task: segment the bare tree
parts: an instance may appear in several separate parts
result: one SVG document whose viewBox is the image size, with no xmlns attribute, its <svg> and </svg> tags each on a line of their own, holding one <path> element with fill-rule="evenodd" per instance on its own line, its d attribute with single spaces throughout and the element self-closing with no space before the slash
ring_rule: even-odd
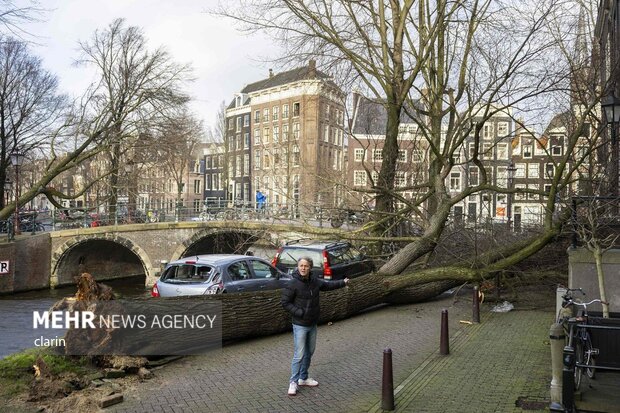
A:
<svg viewBox="0 0 620 413">
<path fill-rule="evenodd" d="M 105 30 L 97 30 L 90 41 L 80 42 L 82 54 L 79 63 L 93 67 L 99 72 L 99 80 L 90 88 L 89 110 L 93 117 L 110 119 L 111 127 L 105 131 L 103 138 L 110 147 L 109 155 L 110 169 L 110 211 L 114 213 L 118 199 L 118 193 L 120 185 L 120 166 L 124 161 L 125 154 L 133 147 L 143 131 L 169 117 L 173 116 L 179 108 L 187 103 L 189 99 L 183 88 L 185 82 L 190 81 L 190 66 L 174 63 L 168 53 L 161 48 L 150 51 L 141 29 L 133 26 L 127 27 L 123 19 L 116 19 Z"/>
<path fill-rule="evenodd" d="M 11 175 L 12 171 L 10 160 L 10 153 L 16 150 L 26 153 L 33 153 L 38 148 L 42 148 L 47 141 L 41 137 L 49 136 L 66 107 L 66 98 L 58 94 L 57 88 L 58 82 L 55 76 L 43 69 L 40 59 L 32 55 L 23 41 L 0 36 L 0 63 L 2 67 L 0 71 L 0 182 L 4 183 Z M 0 195 L 0 209 L 5 206 L 4 191 Z"/>
<path fill-rule="evenodd" d="M 183 203 L 184 184 L 188 174 L 195 150 L 202 139 L 204 132 L 201 122 L 191 116 L 187 113 L 183 113 L 174 119 L 170 119 L 163 125 L 156 139 L 159 143 L 157 146 L 160 160 L 167 177 L 174 180 L 176 187 L 177 220 L 180 212 L 179 208 Z"/>
<path fill-rule="evenodd" d="M 380 241 L 393 240 L 395 221 L 414 214 L 423 224 L 424 232 L 418 237 L 400 238 L 408 243 L 378 271 L 385 275 L 402 274 L 413 263 L 435 251 L 442 238 L 454 206 L 481 192 L 508 194 L 529 192 L 500 185 L 493 178 L 494 174 L 482 161 L 483 125 L 495 115 L 516 110 L 531 117 L 531 122 L 546 109 L 554 98 L 563 111 L 568 110 L 566 151 L 561 158 L 553 160 L 554 171 L 552 186 L 545 203 L 544 229 L 529 240 L 506 244 L 468 262 L 456 262 L 436 268 L 413 272 L 408 282 L 417 283 L 447 279 L 469 281 L 504 269 L 536 253 L 557 236 L 568 214 L 556 214 L 556 198 L 570 186 L 577 166 L 571 163 L 583 124 L 596 121 L 593 110 L 598 101 L 596 90 L 582 81 L 577 86 L 585 93 L 575 94 L 573 81 L 578 70 L 592 70 L 565 52 L 573 48 L 577 31 L 576 16 L 565 12 L 577 3 L 561 0 L 506 2 L 480 0 L 449 2 L 443 0 L 361 1 L 320 0 L 314 2 L 255 0 L 241 0 L 230 3 L 214 12 L 236 20 L 244 30 L 270 32 L 285 48 L 286 61 L 307 60 L 308 56 L 318 57 L 324 67 L 340 73 L 351 73 L 354 82 L 372 98 L 383 103 L 386 118 L 381 167 L 374 183 L 377 217 L 374 236 L 366 239 Z M 404 114 L 415 123 L 427 152 L 428 176 L 410 185 L 423 195 L 409 200 L 402 197 L 403 188 L 395 187 L 399 146 L 399 127 Z M 446 185 L 451 173 L 461 167 L 460 157 L 469 138 L 477 149 L 465 155 L 466 162 L 480 170 L 479 182 L 454 191 Z M 395 211 L 395 201 L 405 206 Z M 545 191 L 529 191 L 546 196 Z M 538 116 L 539 126 L 546 121 Z M 518 126 L 525 126 L 515 117 Z"/>
</svg>

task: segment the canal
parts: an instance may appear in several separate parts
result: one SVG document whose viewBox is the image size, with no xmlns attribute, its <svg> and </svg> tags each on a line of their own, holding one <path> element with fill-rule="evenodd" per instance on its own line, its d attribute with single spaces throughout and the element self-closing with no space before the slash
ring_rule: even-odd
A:
<svg viewBox="0 0 620 413">
<path fill-rule="evenodd" d="M 69 286 L 52 290 L 41 290 L 14 294 L 12 295 L 0 296 L 0 351 L 0 358 L 25 349 L 35 347 L 35 341 L 41 337 L 33 327 L 33 315 L 34 311 L 45 312 L 57 301 L 65 297 L 73 296 L 76 292 L 76 286 Z M 113 288 L 116 294 L 123 298 L 150 296 L 150 290 L 145 289 L 145 275 L 108 281 L 104 283 Z M 64 331 L 58 329 L 57 333 L 61 338 Z"/>
</svg>

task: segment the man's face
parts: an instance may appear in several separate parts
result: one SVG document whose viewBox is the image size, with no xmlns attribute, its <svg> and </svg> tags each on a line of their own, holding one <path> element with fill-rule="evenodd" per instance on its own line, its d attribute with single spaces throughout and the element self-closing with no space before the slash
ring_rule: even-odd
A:
<svg viewBox="0 0 620 413">
<path fill-rule="evenodd" d="M 303 278 L 307 278 L 308 277 L 310 273 L 311 267 L 308 261 L 304 260 L 300 260 L 298 263 L 298 270 L 300 274 Z"/>
</svg>

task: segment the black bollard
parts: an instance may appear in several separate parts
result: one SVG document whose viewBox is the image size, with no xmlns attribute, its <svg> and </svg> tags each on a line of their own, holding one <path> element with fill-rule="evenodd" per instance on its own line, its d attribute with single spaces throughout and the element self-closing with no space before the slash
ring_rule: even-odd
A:
<svg viewBox="0 0 620 413">
<path fill-rule="evenodd" d="M 449 355 L 449 344 L 448 321 L 448 310 L 444 308 L 441 312 L 441 324 L 440 347 L 440 355 Z"/>
<path fill-rule="evenodd" d="M 473 314 L 472 321 L 475 323 L 480 323 L 480 304 L 479 287 L 475 286 L 473 290 L 472 304 Z"/>
<path fill-rule="evenodd" d="M 575 382 L 574 384 L 575 362 L 575 351 L 573 347 L 565 346 L 563 353 L 563 362 L 562 385 L 562 404 L 565 412 L 574 412 L 574 390 Z"/>
<path fill-rule="evenodd" d="M 383 367 L 382 390 L 382 399 L 381 406 L 383 410 L 391 411 L 395 409 L 394 399 L 393 382 L 392 357 L 392 351 L 389 347 L 383 351 Z"/>
</svg>

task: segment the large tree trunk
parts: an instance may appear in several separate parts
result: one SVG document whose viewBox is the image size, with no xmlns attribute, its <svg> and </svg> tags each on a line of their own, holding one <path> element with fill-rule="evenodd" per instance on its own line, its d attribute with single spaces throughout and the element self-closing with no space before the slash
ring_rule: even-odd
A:
<svg viewBox="0 0 620 413">
<path fill-rule="evenodd" d="M 291 328 L 291 317 L 280 305 L 281 290 L 270 291 L 195 297 L 183 297 L 159 299 L 143 299 L 132 301 L 134 309 L 148 306 L 149 313 L 168 314 L 172 304 L 184 306 L 187 302 L 187 308 L 193 311 L 201 301 L 206 303 L 218 301 L 222 304 L 222 340 L 227 341 L 284 332 Z M 446 280 L 434 282 L 427 282 L 427 278 L 412 274 L 390 277 L 373 274 L 352 280 L 349 287 L 321 293 L 321 312 L 320 323 L 339 320 L 349 317 L 361 311 L 383 303 L 396 303 L 400 304 L 423 301 L 433 297 L 451 287 L 461 284 L 463 280 Z M 203 330 L 184 330 L 180 332 L 174 329 L 146 329 L 128 336 L 126 331 L 109 329 L 83 330 L 70 329 L 65 336 L 67 354 L 78 354 L 89 355 L 112 354 L 142 355 L 157 354 L 163 343 L 181 343 L 184 352 L 201 349 L 207 343 L 212 345 L 217 336 L 213 333 Z M 116 301 L 100 302 L 77 301 L 71 310 L 92 311 L 96 314 L 111 314 L 125 311 L 128 306 Z M 437 272 L 433 271 L 428 277 L 438 277 Z M 56 309 L 67 308 L 56 304 Z"/>
</svg>

